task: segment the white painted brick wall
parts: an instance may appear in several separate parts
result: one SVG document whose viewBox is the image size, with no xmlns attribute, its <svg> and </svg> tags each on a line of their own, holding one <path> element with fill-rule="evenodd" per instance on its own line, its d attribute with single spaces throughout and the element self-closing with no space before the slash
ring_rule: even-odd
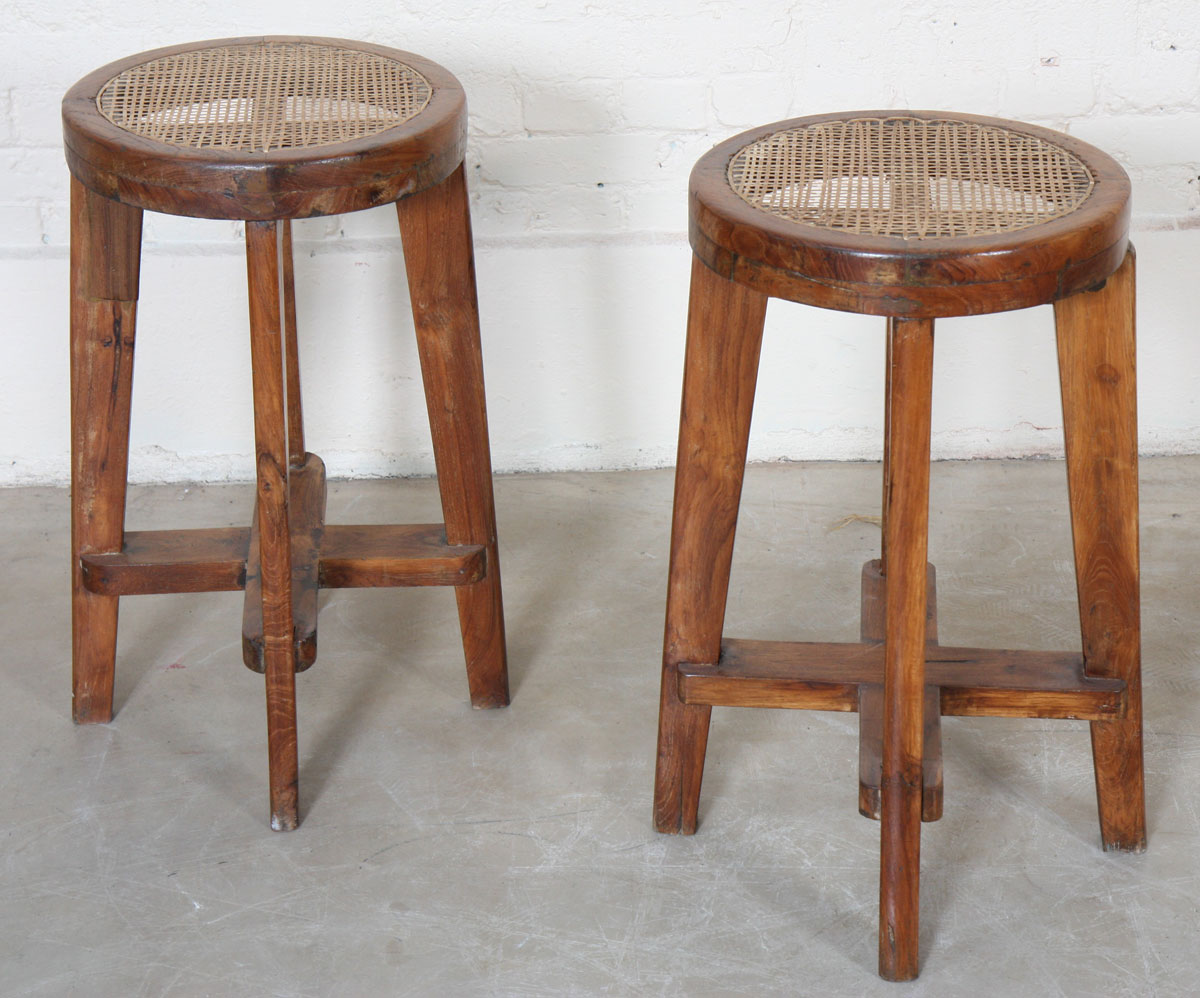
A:
<svg viewBox="0 0 1200 998">
<path fill-rule="evenodd" d="M 471 118 L 468 164 L 476 238 L 495 464 L 504 469 L 645 466 L 673 461 L 689 261 L 685 235 L 687 176 L 696 159 L 723 137 L 771 119 L 838 109 L 925 107 L 1015 117 L 1064 129 L 1113 153 L 1133 177 L 1140 280 L 1142 438 L 1148 451 L 1200 450 L 1200 339 L 1195 332 L 1195 275 L 1200 273 L 1200 4 L 1193 0 L 1101 0 L 1052 4 L 1039 0 L 755 0 L 452 0 L 420 5 L 383 0 L 264 0 L 252 5 L 80 4 L 54 0 L 7 3 L 0 43 L 0 291 L 10 305 L 8 362 L 0 372 L 0 482 L 64 480 L 67 467 L 66 269 L 67 177 L 60 146 L 59 101 L 71 82 L 107 61 L 144 49 L 200 38 L 259 33 L 319 34 L 358 38 L 419 52 L 452 69 L 467 89 Z M 134 421 L 134 476 L 142 478 L 245 477 L 250 475 L 244 267 L 238 224 L 147 216 Z M 410 338 L 394 212 L 381 210 L 299 224 L 297 265 L 310 436 L 333 470 L 357 475 L 431 470 Z M 852 458 L 877 454 L 881 421 L 880 322 L 781 304 L 772 305 L 752 452 L 757 458 Z M 1048 310 L 940 324 L 934 451 L 960 457 L 1055 452 L 1061 447 Z"/>
<path fill-rule="evenodd" d="M 707 127 L 710 105 L 710 81 L 704 77 L 667 78 L 645 77 L 621 81 L 621 96 L 620 111 L 625 126 L 631 129 L 668 133 L 683 131 L 700 132 Z"/>
</svg>

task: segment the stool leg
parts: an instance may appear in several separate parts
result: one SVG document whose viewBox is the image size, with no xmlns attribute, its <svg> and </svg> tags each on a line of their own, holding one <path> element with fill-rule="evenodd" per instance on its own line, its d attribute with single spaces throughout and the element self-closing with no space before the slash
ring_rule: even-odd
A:
<svg viewBox="0 0 1200 998">
<path fill-rule="evenodd" d="M 72 470 L 72 605 L 73 717 L 77 723 L 102 723 L 112 719 L 119 597 L 94 594 L 84 589 L 80 558 L 82 552 L 121 552 L 123 545 L 134 343 L 141 240 L 142 211 L 102 197 L 71 178 L 71 290 L 70 335 Z"/>
<path fill-rule="evenodd" d="M 889 318 L 886 342 L 885 414 L 883 460 L 883 510 L 881 558 L 863 565 L 860 638 L 863 642 L 884 642 L 886 635 L 887 552 L 886 518 L 888 491 L 890 487 L 890 423 L 892 407 L 892 346 L 894 318 Z M 862 815 L 877 820 L 880 815 L 880 783 L 882 776 L 882 739 L 883 687 L 877 684 L 862 684 L 859 689 L 860 761 L 859 811 Z M 924 798 L 922 821 L 929 822 L 941 820 L 944 796 L 940 725 L 940 690 L 935 687 L 925 687 L 923 788 Z M 927 565 L 926 643 L 937 645 L 936 576 L 934 565 Z"/>
<path fill-rule="evenodd" d="M 306 452 L 304 437 L 298 346 L 297 316 L 295 298 L 294 265 L 292 237 L 292 224 L 290 219 L 281 221 L 282 237 L 281 273 L 283 296 L 283 321 L 285 345 L 287 426 L 289 468 L 301 468 L 305 462 Z"/>
<path fill-rule="evenodd" d="M 480 544 L 486 547 L 487 576 L 475 584 L 455 587 L 472 705 L 477 708 L 502 707 L 509 703 L 505 636 L 472 241 L 464 172 L 462 165 L 442 183 L 397 203 L 447 539 L 449 544 Z"/>
<path fill-rule="evenodd" d="M 1122 720 L 1092 722 L 1091 729 L 1102 841 L 1105 850 L 1143 851 L 1146 844 L 1141 700 L 1135 339 L 1135 267 L 1132 247 L 1121 267 L 1099 291 L 1078 294 L 1055 304 L 1072 527 L 1084 658 L 1087 674 L 1121 678 L 1127 682 L 1127 712 Z"/>
<path fill-rule="evenodd" d="M 742 487 L 767 298 L 753 290 L 724 278 L 693 258 L 669 571 L 653 822 L 659 832 L 691 834 L 695 831 L 711 707 L 684 704 L 678 696 L 677 667 L 680 663 L 716 663 L 719 657 L 738 509 Z"/>
<path fill-rule="evenodd" d="M 283 338 L 284 332 L 283 234 L 278 222 L 247 221 L 246 232 L 257 473 L 257 505 L 260 533 L 260 565 L 270 781 L 271 827 L 278 831 L 293 830 L 298 824 L 298 760 L 296 724 L 294 631 L 291 583 L 291 550 L 289 522 L 287 399 Z"/>
<path fill-rule="evenodd" d="M 926 636 L 927 554 L 933 339 L 933 320 L 896 320 L 889 323 L 889 410 L 886 421 L 888 462 L 884 512 L 887 581 L 881 805 L 881 883 L 879 941 L 879 974 L 890 981 L 912 980 L 918 975 L 919 863 L 923 791 L 924 671 Z"/>
</svg>

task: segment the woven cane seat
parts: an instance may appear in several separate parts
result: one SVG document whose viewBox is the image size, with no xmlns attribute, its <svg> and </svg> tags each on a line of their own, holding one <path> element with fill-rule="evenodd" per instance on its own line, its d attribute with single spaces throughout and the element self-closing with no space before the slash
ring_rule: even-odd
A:
<svg viewBox="0 0 1200 998">
<path fill-rule="evenodd" d="M 460 85 L 445 69 L 415 55 L 372 45 L 335 39 L 266 37 L 217 40 L 150 52 L 99 69 L 71 89 L 63 104 L 65 138 L 70 169 L 91 188 L 138 207 L 181 214 L 245 219 L 334 214 L 391 201 L 441 182 L 462 160 L 465 137 L 465 102 Z"/>
<path fill-rule="evenodd" d="M 1052 301 L 1101 282 L 1122 262 L 1127 242 L 1129 182 L 1112 158 L 1066 135 L 1026 124 L 966 115 L 930 112 L 860 112 L 783 121 L 734 137 L 703 157 L 693 171 L 691 189 L 691 240 L 696 252 L 712 269 L 773 295 L 844 310 L 913 317 L 993 312 Z"/>
<path fill-rule="evenodd" d="M 308 148 L 333 144 L 382 132 L 406 121 L 425 107 L 432 92 L 429 83 L 418 71 L 400 61 L 373 52 L 336 45 L 263 40 L 255 43 L 229 44 L 189 50 L 132 66 L 107 81 L 96 100 L 101 114 L 120 128 L 159 142 L 191 148 L 214 148 L 265 154 L 279 148 Z"/>
</svg>

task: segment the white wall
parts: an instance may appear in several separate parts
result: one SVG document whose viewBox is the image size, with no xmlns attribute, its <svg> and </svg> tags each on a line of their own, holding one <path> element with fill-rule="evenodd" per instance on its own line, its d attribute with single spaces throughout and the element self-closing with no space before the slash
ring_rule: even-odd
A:
<svg viewBox="0 0 1200 998">
<path fill-rule="evenodd" d="M 982 0 L 889 2 L 786 0 L 446 0 L 423 4 L 360 0 L 258 0 L 256 4 L 2 0 L 0 52 L 0 294 L 7 306 L 0 385 L 0 483 L 63 482 L 67 475 L 66 171 L 61 154 L 58 102 L 71 82 L 107 61 L 144 49 L 208 37 L 258 33 L 321 34 L 364 39 L 421 53 L 455 71 L 467 90 L 473 125 L 469 156 L 494 460 L 497 470 L 655 466 L 673 462 L 687 289 L 686 182 L 692 163 L 717 141 L 747 127 L 786 116 L 854 108 L 945 108 L 1019 118 L 1067 130 L 1114 153 L 1133 176 L 1138 250 L 1142 444 L 1149 453 L 1200 451 L 1200 5 L 1194 0 Z M 384 210 L 299 224 L 297 272 L 309 442 L 334 474 L 367 476 L 432 470 L 394 214 Z M 236 224 L 155 216 L 147 219 L 135 388 L 132 476 L 140 480 L 249 478 L 252 474 L 244 262 Z M 771 307 L 752 451 L 755 458 L 856 458 L 878 456 L 881 429 L 882 321 L 776 302 Z M 1062 449 L 1049 308 L 939 324 L 934 453 L 954 457 L 1043 454 Z"/>
</svg>

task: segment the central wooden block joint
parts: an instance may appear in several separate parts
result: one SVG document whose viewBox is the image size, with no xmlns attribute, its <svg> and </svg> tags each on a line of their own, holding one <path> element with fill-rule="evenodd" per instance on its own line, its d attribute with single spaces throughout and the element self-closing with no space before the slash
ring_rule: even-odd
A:
<svg viewBox="0 0 1200 998">
<path fill-rule="evenodd" d="M 883 684 L 863 684 L 859 689 L 860 752 L 859 757 L 859 811 L 863 816 L 876 820 L 881 816 L 884 692 Z M 923 778 L 922 821 L 929 822 L 940 820 L 943 808 L 943 772 L 941 748 L 941 721 L 940 689 L 926 684 L 924 692 Z M 886 581 L 881 560 L 875 559 L 864 564 L 862 574 L 860 639 L 865 642 L 882 644 L 885 640 L 886 602 Z M 926 644 L 937 645 L 936 574 L 933 564 L 927 564 Z"/>
<path fill-rule="evenodd" d="M 295 669 L 302 672 L 316 661 L 318 595 L 319 589 L 428 586 L 466 586 L 482 581 L 489 572 L 484 544 L 449 545 L 443 523 L 400 525 L 325 525 L 326 478 L 323 460 L 308 452 L 299 466 L 288 468 L 288 501 L 291 547 Z M 120 553 L 85 553 L 80 557 L 84 585 L 88 591 L 107 596 L 244 590 L 243 633 L 243 661 L 252 671 L 265 672 L 264 657 L 259 529 L 257 507 L 250 528 L 210 528 L 127 532 Z"/>
</svg>

